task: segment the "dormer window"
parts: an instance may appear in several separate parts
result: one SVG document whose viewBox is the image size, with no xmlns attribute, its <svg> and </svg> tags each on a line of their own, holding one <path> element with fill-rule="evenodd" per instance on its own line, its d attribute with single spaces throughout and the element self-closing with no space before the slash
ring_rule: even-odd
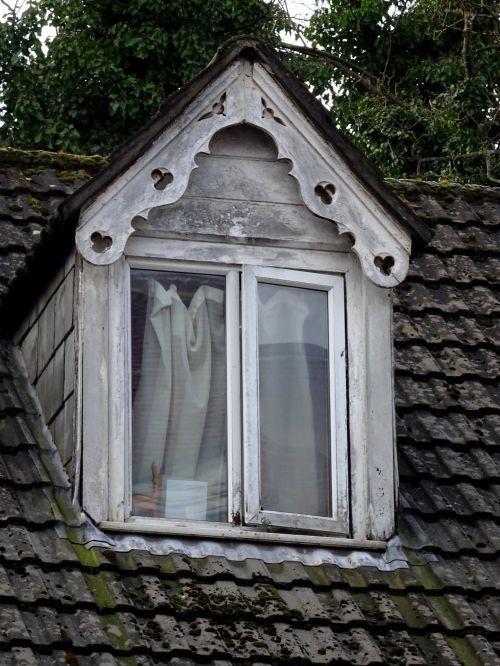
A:
<svg viewBox="0 0 500 666">
<path fill-rule="evenodd" d="M 350 166 L 331 136 L 327 138 L 271 74 L 272 66 L 254 46 L 254 51 L 235 50 L 201 90 L 196 88 L 184 110 L 145 141 L 143 151 L 82 211 L 75 241 L 82 257 L 79 274 L 81 451 L 84 507 L 101 528 L 208 537 L 313 543 L 377 545 L 393 533 L 396 487 L 392 376 L 391 288 L 407 273 L 411 234 L 398 217 L 401 207 L 385 190 L 375 196 L 360 172 Z"/>
<path fill-rule="evenodd" d="M 177 270 L 151 270 L 144 261 L 141 268 L 131 267 L 132 470 L 131 516 L 228 523 L 237 521 L 244 511 L 244 524 L 331 532 L 347 535 L 347 455 L 344 302 L 343 276 L 251 266 L 230 267 L 223 271 L 212 265 L 179 266 Z M 243 413 L 244 454 L 242 463 L 240 422 Z"/>
</svg>

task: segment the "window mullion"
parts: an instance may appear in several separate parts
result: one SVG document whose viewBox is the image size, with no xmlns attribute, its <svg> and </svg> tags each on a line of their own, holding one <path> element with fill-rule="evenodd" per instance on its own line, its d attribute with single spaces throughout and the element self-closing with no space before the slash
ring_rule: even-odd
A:
<svg viewBox="0 0 500 666">
<path fill-rule="evenodd" d="M 108 406 L 109 412 L 109 439 L 110 445 L 108 467 L 110 520 L 122 521 L 128 516 L 130 503 L 130 477 L 131 473 L 130 454 L 130 395 L 128 379 L 130 375 L 129 352 L 130 338 L 129 334 L 130 320 L 130 277 L 128 264 L 122 260 L 110 265 L 109 296 L 109 328 L 108 332 L 110 353 L 108 361 L 109 365 L 109 392 L 113 397 Z M 118 406 L 126 405 L 126 409 L 119 409 Z"/>
<path fill-rule="evenodd" d="M 238 270 L 232 270 L 227 273 L 226 280 L 226 331 L 227 339 L 226 343 L 227 363 L 227 397 L 228 487 L 228 521 L 238 523 L 241 519 L 242 493 L 241 428 L 241 389 L 240 338 L 239 334 L 240 316 L 240 276 Z"/>
<path fill-rule="evenodd" d="M 243 369 L 242 377 L 243 411 L 244 497 L 244 515 L 246 524 L 260 524 L 260 486 L 259 431 L 258 386 L 258 339 L 257 316 L 257 281 L 254 269 L 248 266 L 244 266 L 242 280 L 242 325 Z"/>
<path fill-rule="evenodd" d="M 335 510 L 334 515 L 339 523 L 347 525 L 348 521 L 348 471 L 347 448 L 347 393 L 346 370 L 345 311 L 344 282 L 341 278 L 337 278 L 337 283 L 334 288 L 329 291 L 329 327 L 330 349 L 329 367 L 330 371 L 330 398 L 331 432 L 332 493 L 333 506 Z"/>
</svg>

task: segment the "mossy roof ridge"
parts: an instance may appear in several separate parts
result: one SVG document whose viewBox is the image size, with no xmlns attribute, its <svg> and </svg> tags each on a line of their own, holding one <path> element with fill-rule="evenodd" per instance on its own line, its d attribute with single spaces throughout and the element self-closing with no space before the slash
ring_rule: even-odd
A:
<svg viewBox="0 0 500 666">
<path fill-rule="evenodd" d="M 45 168 L 49 168 L 57 170 L 72 170 L 79 171 L 84 170 L 92 174 L 94 174 L 108 162 L 107 158 L 99 155 L 77 155 L 64 152 L 65 151 L 54 152 L 39 150 L 27 150 L 8 147 L 0 148 L 0 169 L 9 167 L 18 168 L 32 168 L 36 167 Z"/>
<path fill-rule="evenodd" d="M 385 181 L 388 186 L 394 193 L 398 194 L 402 191 L 412 191 L 424 194 L 438 194 L 447 191 L 453 194 L 471 195 L 476 196 L 478 201 L 500 200 L 500 187 L 496 187 L 482 184 L 453 182 L 448 180 L 430 181 L 424 180 L 417 178 L 406 178 L 402 179 L 390 178 L 386 178 Z"/>
<path fill-rule="evenodd" d="M 99 155 L 80 155 L 59 151 L 31 150 L 12 147 L 0 147 L 0 169 L 9 167 L 18 168 L 31 168 L 42 167 L 68 171 L 72 170 L 76 172 L 84 170 L 93 175 L 109 162 L 108 157 Z M 446 180 L 430 181 L 418 178 L 405 178 L 399 179 L 388 177 L 383 180 L 393 192 L 397 193 L 403 190 L 411 189 L 430 194 L 445 189 L 453 191 L 466 191 L 477 194 L 486 200 L 490 198 L 500 198 L 500 188 L 483 184 L 454 182 Z"/>
</svg>

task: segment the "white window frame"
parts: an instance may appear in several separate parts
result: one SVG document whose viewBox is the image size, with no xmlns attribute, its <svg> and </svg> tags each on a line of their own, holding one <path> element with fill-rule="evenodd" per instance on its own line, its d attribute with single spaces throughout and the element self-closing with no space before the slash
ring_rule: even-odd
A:
<svg viewBox="0 0 500 666">
<path fill-rule="evenodd" d="M 130 270 L 137 269 L 194 274 L 211 274 L 225 277 L 226 360 L 227 422 L 228 523 L 234 521 L 234 517 L 241 512 L 241 470 L 242 466 L 241 453 L 241 374 L 240 323 L 240 279 L 241 267 L 198 262 L 173 262 L 166 260 L 139 258 L 132 258 L 127 264 L 128 282 L 130 286 Z M 144 517 L 133 514 L 131 510 L 132 484 L 132 468 L 130 464 L 128 471 L 127 484 L 125 488 L 126 505 L 125 518 L 140 524 Z M 128 402 L 129 432 L 132 432 L 132 399 L 129 391 Z M 190 521 L 185 524 L 197 527 L 211 525 L 209 521 Z M 130 457 L 132 442 L 130 436 L 127 447 Z M 131 317 L 129 316 L 129 342 L 131 339 Z M 130 341 L 126 355 L 131 358 Z M 160 522 L 171 521 L 167 518 L 158 518 Z M 213 523 L 215 527 L 221 523 Z M 130 315 L 130 306 L 127 311 Z"/>
<path fill-rule="evenodd" d="M 173 239 L 138 237 L 129 238 L 125 256 L 110 265 L 97 266 L 80 259 L 78 321 L 80 346 L 78 400 L 82 454 L 82 499 L 85 510 L 104 529 L 222 538 L 232 538 L 310 544 L 362 546 L 367 548 L 380 547 L 393 532 L 397 483 L 395 460 L 394 414 L 392 376 L 392 309 L 390 292 L 374 285 L 366 278 L 356 257 L 351 253 L 317 249 L 298 249 Z M 184 261 L 188 271 L 197 263 L 205 272 L 210 265 L 214 273 L 224 274 L 241 265 L 273 269 L 300 271 L 341 277 L 344 283 L 347 355 L 346 413 L 348 417 L 348 467 L 344 477 L 348 483 L 346 495 L 349 519 L 335 531 L 312 532 L 306 527 L 268 529 L 264 521 L 260 525 L 238 525 L 235 507 L 231 507 L 234 523 L 227 525 L 137 517 L 130 517 L 126 489 L 130 481 L 130 462 L 126 443 L 130 442 L 129 346 L 129 265 L 142 265 L 179 268 Z M 239 382 L 240 370 L 236 361 L 231 361 L 229 382 Z M 240 398 L 235 393 L 233 429 L 240 430 L 237 412 Z M 241 490 L 234 474 L 232 481 L 235 504 L 242 504 L 237 495 Z M 235 470 L 241 463 L 235 454 L 230 469 Z"/>
<path fill-rule="evenodd" d="M 341 534 L 348 534 L 347 408 L 345 361 L 345 310 L 343 276 L 264 267 L 243 266 L 242 302 L 243 370 L 244 402 L 244 437 L 245 523 L 252 525 L 268 525 L 296 530 L 313 530 Z M 329 352 L 329 419 L 330 437 L 332 512 L 331 518 L 263 510 L 261 506 L 260 472 L 259 411 L 258 332 L 258 303 L 257 288 L 259 283 L 280 284 L 327 292 Z"/>
</svg>

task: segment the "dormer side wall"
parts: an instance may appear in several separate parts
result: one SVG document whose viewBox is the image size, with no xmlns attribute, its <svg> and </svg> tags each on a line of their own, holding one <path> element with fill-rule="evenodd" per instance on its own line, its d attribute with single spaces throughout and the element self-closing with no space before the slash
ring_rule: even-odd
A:
<svg viewBox="0 0 500 666">
<path fill-rule="evenodd" d="M 75 364 L 75 301 L 76 277 L 75 254 L 74 251 L 36 302 L 20 328 L 16 337 L 25 363 L 29 379 L 33 385 L 40 404 L 44 420 L 50 431 L 70 480 L 73 481 L 75 476 Z"/>
</svg>

